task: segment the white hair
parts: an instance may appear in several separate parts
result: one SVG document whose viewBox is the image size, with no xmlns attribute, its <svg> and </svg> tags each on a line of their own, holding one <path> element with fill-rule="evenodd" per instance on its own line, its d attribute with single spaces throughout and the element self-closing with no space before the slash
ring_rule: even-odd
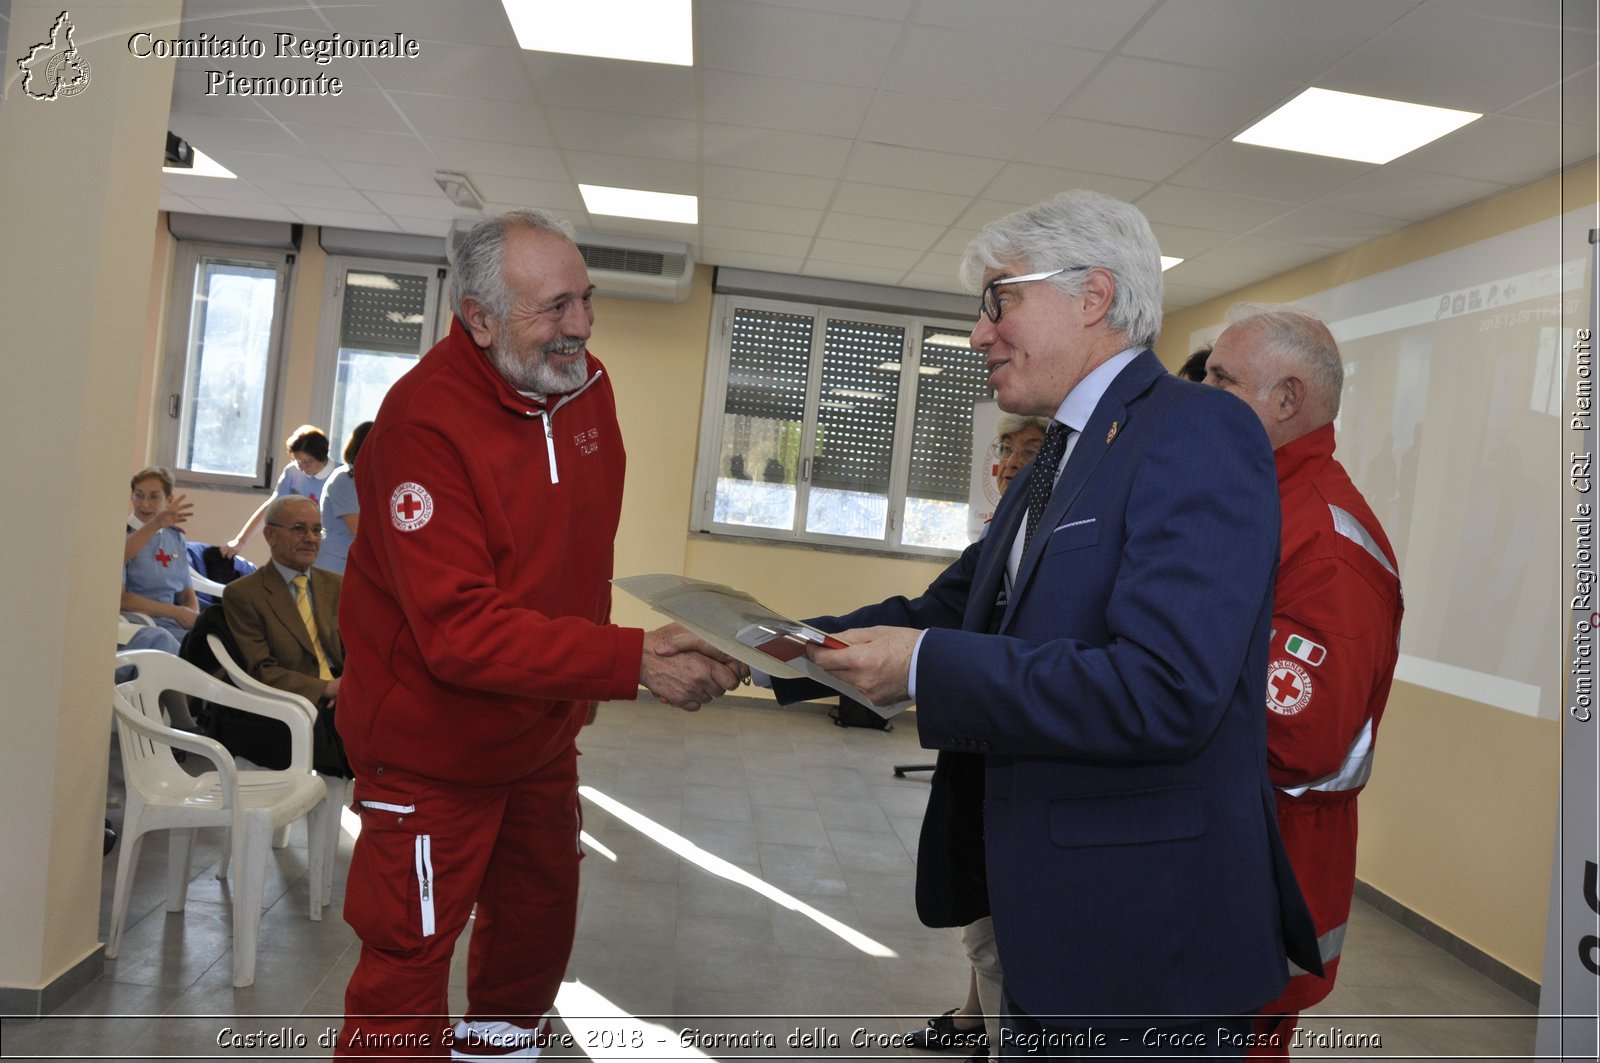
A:
<svg viewBox="0 0 1600 1063">
<path fill-rule="evenodd" d="M 1029 272 L 1061 268 L 1068 270 L 1047 281 L 1070 294 L 1079 294 L 1088 268 L 1104 268 L 1115 278 L 1115 292 L 1106 323 L 1132 346 L 1152 346 L 1161 328 L 1163 287 L 1159 248 L 1145 216 L 1133 205 L 1098 192 L 1076 188 L 991 222 L 968 245 L 960 267 L 961 278 L 973 291 L 979 289 L 984 271 L 1023 262 Z"/>
</svg>

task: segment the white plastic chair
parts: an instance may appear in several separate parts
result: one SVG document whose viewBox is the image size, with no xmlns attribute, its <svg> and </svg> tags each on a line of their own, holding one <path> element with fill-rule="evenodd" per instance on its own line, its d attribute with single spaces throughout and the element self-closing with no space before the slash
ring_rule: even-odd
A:
<svg viewBox="0 0 1600 1063">
<path fill-rule="evenodd" d="M 349 790 L 354 781 L 334 776 L 322 776 L 327 788 L 326 814 L 318 826 L 321 834 L 310 839 L 310 844 L 320 846 L 322 851 L 322 872 L 320 905 L 331 905 L 337 860 L 337 847 L 341 829 L 341 811 L 349 802 Z M 236 687 L 289 705 L 304 713 L 314 728 L 317 708 L 303 696 L 271 686 L 250 675 L 231 657 L 219 636 L 208 633 L 207 642 L 213 655 Z M 312 919 L 321 919 L 320 909 L 314 909 Z"/>
<path fill-rule="evenodd" d="M 170 829 L 167 912 L 184 910 L 195 827 L 221 827 L 229 831 L 233 869 L 233 985 L 252 986 L 269 850 L 273 831 L 310 814 L 313 836 L 325 814 L 325 782 L 310 770 L 310 724 L 299 710 L 222 683 L 170 654 L 146 649 L 118 653 L 118 664 L 136 667 L 136 677 L 114 688 L 114 706 L 127 790 L 122 843 L 116 874 L 107 957 L 117 957 L 122 942 L 133 875 L 145 833 Z M 240 771 L 224 746 L 212 739 L 172 729 L 163 722 L 158 698 L 167 689 L 281 720 L 291 728 L 292 767 L 279 771 Z M 192 777 L 173 757 L 175 747 L 208 759 L 216 770 Z M 313 918 L 320 914 L 321 849 L 310 846 Z"/>
<path fill-rule="evenodd" d="M 191 567 L 190 573 L 192 589 L 198 593 L 207 595 L 220 602 L 226 586 L 212 580 L 197 570 Z"/>
</svg>

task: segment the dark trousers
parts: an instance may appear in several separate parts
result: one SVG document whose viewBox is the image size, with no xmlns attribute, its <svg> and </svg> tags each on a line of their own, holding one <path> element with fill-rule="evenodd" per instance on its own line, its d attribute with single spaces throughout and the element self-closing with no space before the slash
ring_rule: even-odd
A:
<svg viewBox="0 0 1600 1063">
<path fill-rule="evenodd" d="M 1022 1013 L 1008 991 L 1004 993 L 1004 1016 L 1001 1035 L 1000 1055 L 1002 1059 L 1063 1060 L 1137 1058 L 1242 1060 L 1252 1040 L 1253 1016 L 1227 1016 L 1199 1019 L 1189 1016 L 1153 1016 L 1144 1021 L 1121 1015 L 1100 1020 L 1075 1015 L 1039 1018 Z"/>
</svg>

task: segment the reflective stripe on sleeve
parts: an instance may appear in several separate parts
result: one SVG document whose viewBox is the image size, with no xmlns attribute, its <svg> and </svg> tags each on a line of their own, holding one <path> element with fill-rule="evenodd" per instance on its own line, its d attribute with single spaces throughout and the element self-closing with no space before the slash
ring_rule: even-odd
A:
<svg viewBox="0 0 1600 1063">
<path fill-rule="evenodd" d="M 1374 748 L 1374 735 L 1372 721 L 1369 716 L 1352 742 L 1338 770 L 1322 779 L 1294 787 L 1278 787 L 1283 793 L 1297 797 L 1309 791 L 1332 792 L 1356 789 L 1366 784 L 1370 777 Z"/>
</svg>

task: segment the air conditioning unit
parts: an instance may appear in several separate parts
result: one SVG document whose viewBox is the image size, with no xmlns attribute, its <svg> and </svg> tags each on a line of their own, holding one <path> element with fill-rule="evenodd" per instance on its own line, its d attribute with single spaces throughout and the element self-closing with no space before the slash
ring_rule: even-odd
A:
<svg viewBox="0 0 1600 1063">
<path fill-rule="evenodd" d="M 685 301 L 693 292 L 694 263 L 687 244 L 605 235 L 580 234 L 577 245 L 588 266 L 591 279 L 600 295 L 663 301 L 676 303 Z"/>
<path fill-rule="evenodd" d="M 591 280 L 599 295 L 678 303 L 687 300 L 693 289 L 694 263 L 687 244 L 673 242 L 607 235 L 579 233 L 577 245 L 588 267 Z M 482 219 L 457 219 L 447 238 L 448 256 L 453 265 L 458 245 L 471 227 Z"/>
</svg>

